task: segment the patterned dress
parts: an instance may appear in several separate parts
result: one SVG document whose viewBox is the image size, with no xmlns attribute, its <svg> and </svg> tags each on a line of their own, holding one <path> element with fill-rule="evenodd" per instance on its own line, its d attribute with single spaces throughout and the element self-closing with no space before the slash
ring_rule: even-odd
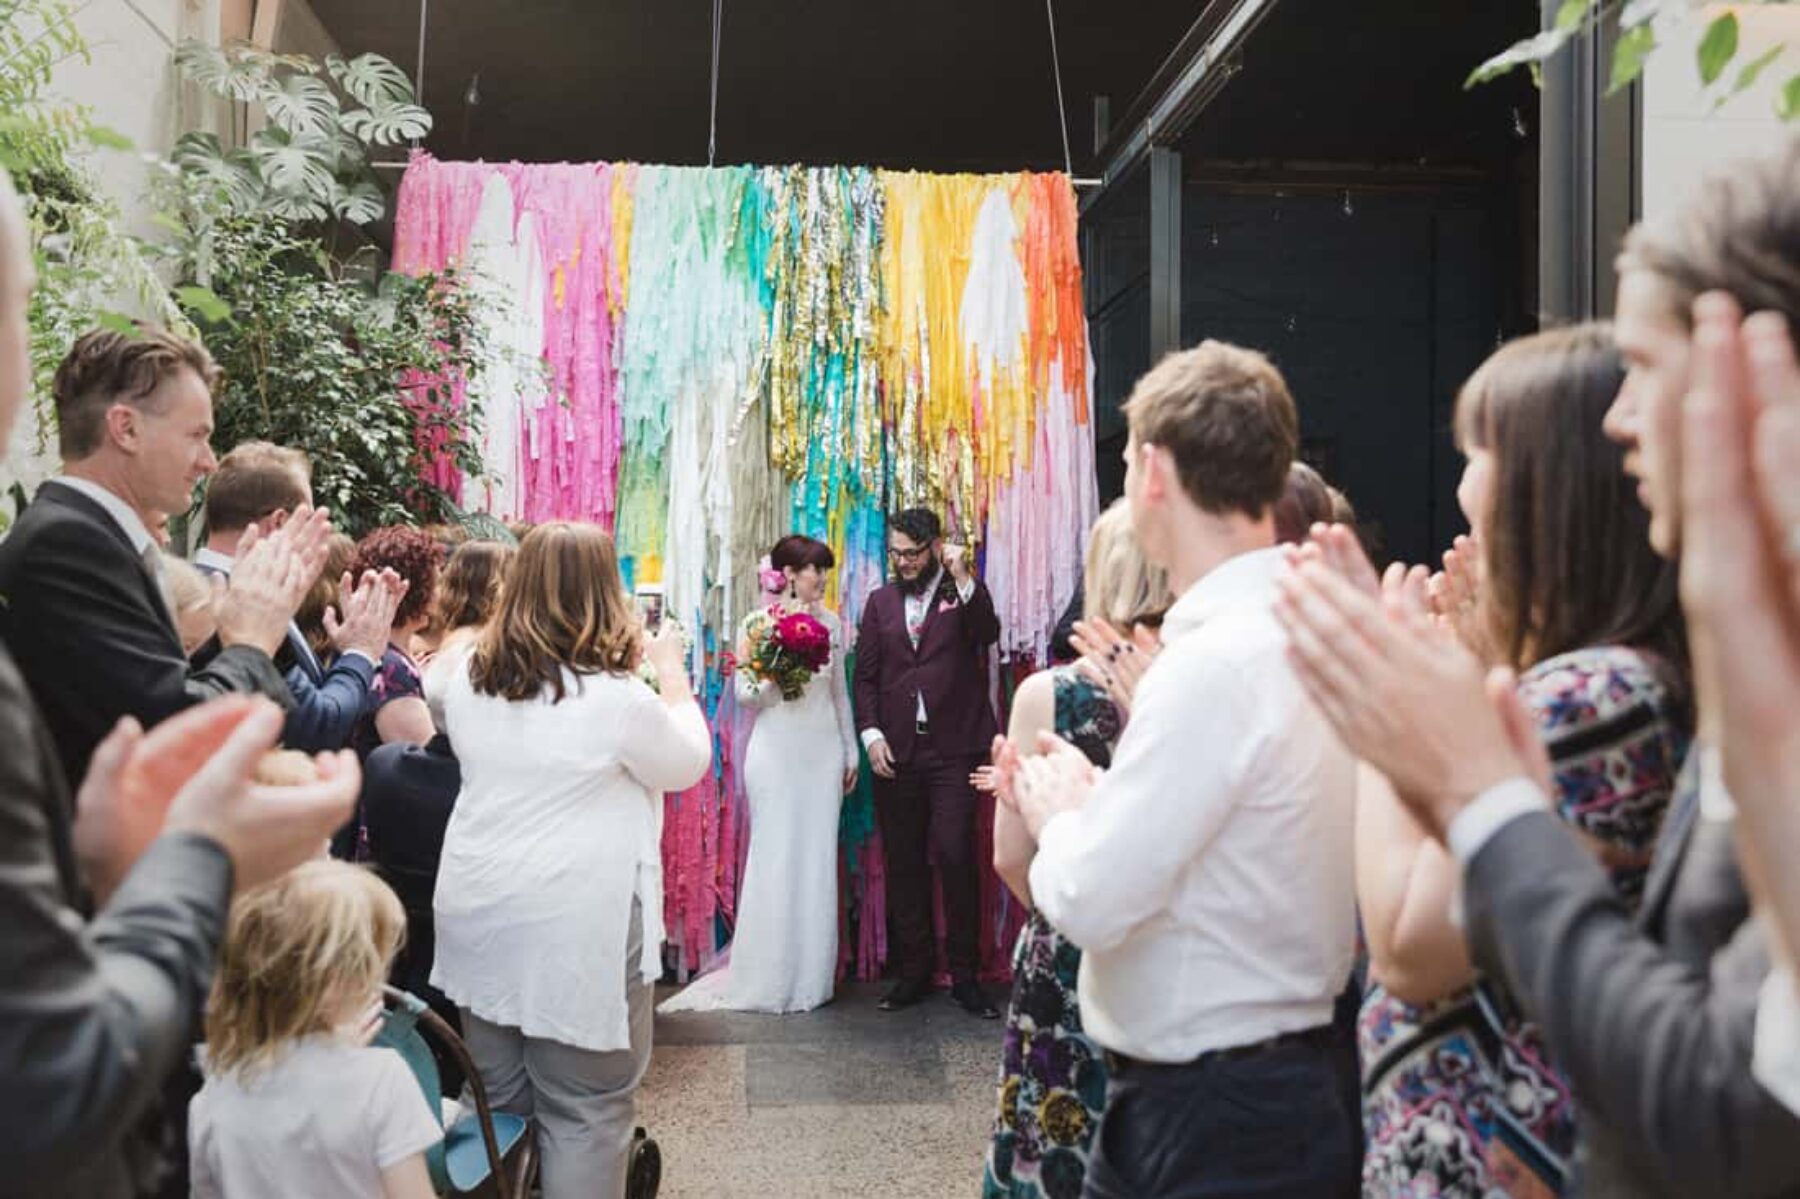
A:
<svg viewBox="0 0 1800 1199">
<path fill-rule="evenodd" d="M 1020 932 L 1013 958 L 1013 987 L 1007 1011 L 997 1115 L 983 1183 L 983 1199 L 1080 1199 L 1092 1142 L 1105 1103 L 1107 1074 L 1103 1051 L 1083 1034 L 1076 994 L 1081 952 L 1034 911 Z M 1119 712 L 1104 692 L 1069 666 L 1055 670 L 1055 731 L 1104 768 L 1122 725 Z"/>
<path fill-rule="evenodd" d="M 1546 1056 L 1539 1029 L 1519 1016 L 1500 987 L 1485 981 L 1425 1007 L 1410 1006 L 1372 982 L 1359 1019 L 1359 1043 L 1364 1080 L 1364 1195 L 1400 1199 L 1524 1199 L 1561 1193 L 1575 1141 L 1575 1114 L 1567 1083 Z M 1519 693 L 1536 717 L 1554 766 L 1557 813 L 1599 847 L 1618 891 L 1634 907 L 1641 895 L 1649 858 L 1687 747 L 1685 720 L 1666 665 L 1641 652 L 1614 646 L 1574 651 L 1542 663 L 1522 676 Z"/>
</svg>

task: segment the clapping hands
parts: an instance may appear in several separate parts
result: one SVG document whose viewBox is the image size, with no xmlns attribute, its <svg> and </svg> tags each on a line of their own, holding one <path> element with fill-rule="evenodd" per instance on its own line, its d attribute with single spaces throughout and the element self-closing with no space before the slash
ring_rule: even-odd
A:
<svg viewBox="0 0 1800 1199">
<path fill-rule="evenodd" d="M 1480 793 L 1505 779 L 1542 773 L 1529 748 L 1536 743 L 1525 721 L 1526 742 L 1521 742 L 1516 698 L 1510 671 L 1490 678 L 1486 667 L 1450 630 L 1430 616 L 1425 569 L 1393 566 L 1380 581 L 1349 530 L 1335 526 L 1315 529 L 1312 543 L 1292 555 L 1293 571 L 1282 583 L 1276 613 L 1290 637 L 1290 659 L 1310 695 L 1351 751 L 1388 776 L 1400 797 L 1428 829 L 1441 838 L 1454 816 Z"/>
<path fill-rule="evenodd" d="M 1077 668 L 1086 677 L 1104 689 L 1121 711 L 1129 712 L 1139 683 L 1161 649 L 1161 640 L 1157 633 L 1143 625 L 1135 625 L 1128 640 L 1106 621 L 1076 621 L 1071 643 L 1081 656 Z"/>
<path fill-rule="evenodd" d="M 273 656 L 285 639 L 288 627 L 326 560 L 332 529 L 327 512 L 301 504 L 280 526 L 266 533 L 257 525 L 249 526 L 240 542 L 229 586 L 215 608 L 220 645 L 252 645 Z"/>
<path fill-rule="evenodd" d="M 353 576 L 347 572 L 342 576 L 339 587 L 339 600 L 343 614 L 340 622 L 337 608 L 328 606 L 322 614 L 322 622 L 327 635 L 340 654 L 352 651 L 359 652 L 374 662 L 379 662 L 391 636 L 394 617 L 399 604 L 409 589 L 410 583 L 390 568 L 377 572 L 369 569 L 353 587 Z"/>
</svg>

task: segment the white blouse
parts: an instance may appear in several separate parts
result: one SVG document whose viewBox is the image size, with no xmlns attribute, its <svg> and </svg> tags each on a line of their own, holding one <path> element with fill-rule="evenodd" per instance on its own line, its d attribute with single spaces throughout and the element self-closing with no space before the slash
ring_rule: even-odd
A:
<svg viewBox="0 0 1800 1199">
<path fill-rule="evenodd" d="M 711 764 L 711 735 L 697 702 L 671 707 L 635 676 L 566 674 L 568 690 L 561 703 L 544 696 L 519 702 L 475 693 L 465 661 L 444 695 L 445 727 L 462 769 L 462 788 L 447 829 L 435 895 L 436 951 L 431 981 L 453 1001 L 491 1022 L 584 1049 L 604 1052 L 629 1047 L 627 993 L 631 970 L 647 985 L 659 978 L 662 933 L 661 795 L 695 785 Z M 633 898 L 642 903 L 643 951 L 638 963 L 625 961 Z"/>
</svg>

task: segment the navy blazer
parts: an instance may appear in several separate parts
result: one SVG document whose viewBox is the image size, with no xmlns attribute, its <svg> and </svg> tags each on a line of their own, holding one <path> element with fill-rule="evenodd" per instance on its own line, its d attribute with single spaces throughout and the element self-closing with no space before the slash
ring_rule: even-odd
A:
<svg viewBox="0 0 1800 1199">
<path fill-rule="evenodd" d="M 285 674 L 285 682 L 295 702 L 284 727 L 283 744 L 310 753 L 344 749 L 365 712 L 376 665 L 359 655 L 339 655 L 330 668 L 324 670 L 297 626 L 290 624 L 287 641 L 294 661 Z M 229 576 L 227 572 L 205 564 L 194 563 L 203 573 Z"/>
</svg>

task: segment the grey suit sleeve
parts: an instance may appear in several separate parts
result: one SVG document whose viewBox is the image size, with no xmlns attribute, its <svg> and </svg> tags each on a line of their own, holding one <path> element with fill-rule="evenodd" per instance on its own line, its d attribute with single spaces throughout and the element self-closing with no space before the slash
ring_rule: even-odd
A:
<svg viewBox="0 0 1800 1199">
<path fill-rule="evenodd" d="M 0 663 L 0 800 L 0 1053 L 0 1127 L 5 1128 L 7 1193 L 60 1194 L 67 1179 L 117 1154 L 128 1129 L 154 1098 L 186 1047 L 209 980 L 231 890 L 231 865 L 218 845 L 192 836 L 169 836 L 156 840 L 97 919 L 87 925 L 69 903 L 68 794 L 15 671 Z"/>
<path fill-rule="evenodd" d="M 1675 959 L 1638 929 L 1601 867 L 1552 814 L 1516 818 L 1484 846 L 1465 871 L 1465 908 L 1470 948 L 1481 970 L 1500 979 L 1541 1028 L 1553 1062 L 1563 1071 L 1586 1112 L 1605 1125 L 1610 1139 L 1630 1146 L 1633 1173 L 1672 1195 L 1748 1196 L 1782 1193 L 1800 1185 L 1800 1122 L 1754 1081 L 1750 1069 L 1756 990 L 1769 965 L 1759 928 L 1749 923 L 1714 958 L 1710 976 Z"/>
</svg>

